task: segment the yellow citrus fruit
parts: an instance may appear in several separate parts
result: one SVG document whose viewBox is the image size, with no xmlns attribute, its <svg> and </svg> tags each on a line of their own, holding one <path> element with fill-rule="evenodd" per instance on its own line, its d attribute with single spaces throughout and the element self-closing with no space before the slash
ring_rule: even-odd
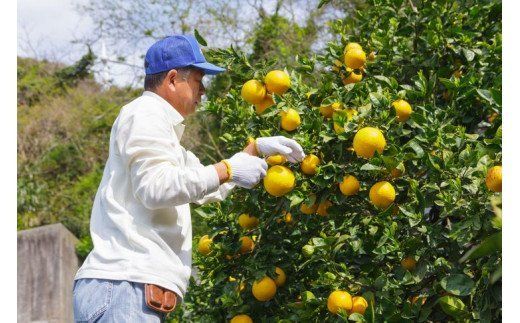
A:
<svg viewBox="0 0 520 323">
<path fill-rule="evenodd" d="M 288 131 L 292 131 L 294 130 L 300 125 L 301 121 L 300 117 L 297 111 L 291 108 L 286 111 L 282 111 L 280 112 L 281 116 L 281 126 L 284 130 Z"/>
<path fill-rule="evenodd" d="M 403 175 L 403 171 L 401 171 L 401 170 L 397 168 L 393 168 L 390 173 L 392 178 L 398 178 L 402 176 Z"/>
<path fill-rule="evenodd" d="M 259 221 L 257 217 L 249 215 L 250 214 L 241 214 L 238 218 L 238 222 L 241 227 L 245 229 L 251 229 L 257 227 L 259 223 Z"/>
<path fill-rule="evenodd" d="M 347 120 L 351 120 L 352 118 L 358 114 L 358 111 L 352 108 L 347 108 L 349 109 L 344 110 L 347 116 Z"/>
<path fill-rule="evenodd" d="M 301 212 L 309 215 L 315 213 L 318 207 L 318 204 L 315 204 L 311 206 L 306 205 L 308 204 L 302 203 L 300 209 Z"/>
<path fill-rule="evenodd" d="M 502 190 L 502 167 L 500 166 L 495 166 L 488 170 L 486 178 L 486 185 L 489 190 L 493 192 L 501 192 Z"/>
<path fill-rule="evenodd" d="M 368 60 L 370 61 L 374 61 L 376 57 L 376 55 L 374 51 L 372 51 L 368 56 Z"/>
<path fill-rule="evenodd" d="M 273 156 L 269 156 L 266 160 L 267 164 L 271 166 L 277 165 L 281 165 L 287 162 L 287 160 L 285 156 L 281 155 L 271 155 Z"/>
<path fill-rule="evenodd" d="M 266 90 L 264 86 L 260 81 L 256 80 L 249 80 L 242 86 L 241 93 L 242 98 L 247 102 L 251 104 L 255 104 L 259 103 L 263 100 L 266 95 Z"/>
<path fill-rule="evenodd" d="M 284 285 L 286 280 L 286 275 L 284 271 L 279 267 L 277 267 L 276 266 L 275 271 L 277 275 L 275 280 L 274 280 L 277 287 L 280 287 Z"/>
<path fill-rule="evenodd" d="M 310 205 L 306 204 L 305 202 L 301 203 L 300 210 L 303 213 L 309 215 L 315 213 L 318 207 L 318 205 L 319 204 L 315 203 L 316 199 L 316 197 L 313 193 L 311 196 L 311 202 L 314 204 Z"/>
<path fill-rule="evenodd" d="M 332 204 L 332 202 L 331 202 L 327 200 L 320 202 L 319 204 L 316 211 L 317 214 L 323 216 L 327 216 L 328 214 L 327 210 Z"/>
<path fill-rule="evenodd" d="M 348 76 L 346 76 L 342 75 L 342 81 L 344 85 L 350 84 L 353 83 L 357 83 L 361 81 L 363 77 L 362 73 L 358 73 L 351 69 L 352 68 L 347 68 L 347 73 L 349 73 Z"/>
<path fill-rule="evenodd" d="M 352 298 L 352 308 L 351 313 L 358 313 L 363 315 L 365 312 L 368 306 L 368 302 L 364 298 L 360 296 L 357 296 Z"/>
<path fill-rule="evenodd" d="M 344 58 L 344 62 L 347 67 L 353 69 L 358 69 L 362 67 L 365 64 L 366 60 L 366 56 L 365 52 L 361 49 L 357 48 L 355 48 L 348 50 L 345 54 Z"/>
<path fill-rule="evenodd" d="M 376 150 L 381 154 L 386 146 L 386 141 L 382 133 L 379 129 L 372 127 L 366 127 L 359 130 L 354 137 L 353 142 L 353 147 L 358 157 L 371 158 L 374 154 Z"/>
<path fill-rule="evenodd" d="M 262 114 L 265 110 L 274 105 L 275 103 L 271 95 L 267 94 L 266 94 L 264 98 L 258 103 L 254 104 L 255 106 L 255 111 L 258 115 Z"/>
<path fill-rule="evenodd" d="M 492 114 L 488 116 L 488 121 L 489 123 L 493 123 L 496 118 L 498 117 L 498 113 L 495 112 L 493 113 Z"/>
<path fill-rule="evenodd" d="M 327 307 L 330 312 L 334 314 L 338 313 L 340 309 L 343 309 L 348 312 L 352 309 L 352 299 L 351 295 L 347 292 L 346 291 L 336 290 L 338 291 L 333 291 L 329 296 L 327 302 Z"/>
<path fill-rule="evenodd" d="M 237 291 L 241 292 L 245 289 L 246 285 L 244 281 L 242 281 L 237 287 Z M 235 277 L 229 276 L 229 282 L 235 282 L 237 281 Z"/>
<path fill-rule="evenodd" d="M 409 298 L 409 301 L 413 304 L 417 303 L 418 300 L 420 300 L 421 305 L 424 305 L 426 303 L 427 299 L 427 297 L 420 297 L 416 295 L 417 296 L 413 296 Z"/>
<path fill-rule="evenodd" d="M 397 118 L 399 122 L 406 122 L 409 118 L 412 112 L 412 107 L 407 101 L 400 99 L 393 102 L 392 105 L 394 108 L 396 112 Z"/>
<path fill-rule="evenodd" d="M 377 183 L 372 186 L 369 193 L 369 197 L 371 201 L 376 207 L 381 208 L 385 208 L 392 204 L 395 199 L 395 190 L 393 186 L 389 182 L 385 181 L 382 181 Z"/>
<path fill-rule="evenodd" d="M 320 162 L 320 160 L 317 156 L 313 154 L 308 154 L 303 160 L 301 164 L 301 169 L 303 173 L 308 175 L 312 175 L 316 174 L 317 170 L 317 167 Z"/>
<path fill-rule="evenodd" d="M 212 238 L 211 240 L 208 235 L 205 235 L 201 237 L 198 244 L 198 252 L 204 255 L 208 255 L 211 251 Z"/>
<path fill-rule="evenodd" d="M 288 168 L 280 165 L 276 165 L 269 168 L 263 180 L 264 187 L 267 192 L 272 195 L 278 197 L 285 195 L 293 189 L 295 185 L 295 177 L 292 171 Z"/>
<path fill-rule="evenodd" d="M 355 109 L 349 108 L 348 109 L 335 111 L 334 114 L 346 116 L 347 121 L 350 121 L 354 116 L 358 114 L 358 113 Z M 338 122 L 334 122 L 333 124 L 334 130 L 337 134 L 340 134 L 344 132 L 345 130 Z"/>
<path fill-rule="evenodd" d="M 253 321 L 250 316 L 243 314 L 239 315 L 237 315 L 232 318 L 230 322 L 231 323 L 253 323 Z"/>
<path fill-rule="evenodd" d="M 452 75 L 456 78 L 460 78 L 462 75 L 462 70 L 459 69 L 459 70 L 454 71 Z"/>
<path fill-rule="evenodd" d="M 248 253 L 253 251 L 255 245 L 252 239 L 246 236 L 244 236 L 240 238 L 241 244 L 239 252 L 243 254 Z"/>
<path fill-rule="evenodd" d="M 348 176 L 344 176 L 343 180 L 340 184 L 339 186 L 341 191 L 343 195 L 348 196 L 354 195 L 357 194 L 360 188 L 360 184 L 356 177 L 355 177 L 351 175 L 346 175 Z"/>
<path fill-rule="evenodd" d="M 344 51 L 344 53 L 345 55 L 348 51 L 353 49 L 362 50 L 362 46 L 359 43 L 353 42 L 346 44 Z"/>
<path fill-rule="evenodd" d="M 401 260 L 401 266 L 405 269 L 409 271 L 413 271 L 415 269 L 416 265 L 416 261 L 414 258 L 410 257 L 407 257 Z"/>
<path fill-rule="evenodd" d="M 293 221 L 291 213 L 284 211 L 282 211 L 282 213 L 283 217 L 275 220 L 277 223 L 281 223 L 282 221 L 282 220 L 287 224 L 291 224 Z"/>
<path fill-rule="evenodd" d="M 267 275 L 260 280 L 253 283 L 252 290 L 253 295 L 257 300 L 262 301 L 267 301 L 271 299 L 275 296 L 277 288 L 275 281 L 269 277 Z"/>
<path fill-rule="evenodd" d="M 341 108 L 341 103 L 339 102 L 335 102 L 331 104 L 326 106 L 321 106 L 319 109 L 320 113 L 326 118 L 330 118 L 332 117 L 334 112 L 340 110 Z"/>
<path fill-rule="evenodd" d="M 335 72 L 340 72 L 341 68 L 342 68 L 343 64 L 340 60 L 334 60 L 333 63 L 332 70 Z"/>
<path fill-rule="evenodd" d="M 333 124 L 334 130 L 337 134 L 341 134 L 341 133 L 345 132 L 345 129 L 338 124 L 339 123 L 334 122 Z"/>
<path fill-rule="evenodd" d="M 288 74 L 283 71 L 279 70 L 274 70 L 267 73 L 264 80 L 268 92 L 280 95 L 284 94 L 291 86 L 291 82 Z"/>
</svg>

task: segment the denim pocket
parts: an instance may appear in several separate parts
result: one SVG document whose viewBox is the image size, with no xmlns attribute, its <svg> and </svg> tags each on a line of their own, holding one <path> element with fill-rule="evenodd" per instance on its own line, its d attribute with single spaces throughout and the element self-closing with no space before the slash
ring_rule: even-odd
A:
<svg viewBox="0 0 520 323">
<path fill-rule="evenodd" d="M 93 322 L 101 316 L 107 309 L 111 301 L 112 297 L 113 284 L 110 280 L 90 279 L 80 279 L 75 282 L 73 291 L 74 303 L 74 316 L 75 322 Z"/>
</svg>

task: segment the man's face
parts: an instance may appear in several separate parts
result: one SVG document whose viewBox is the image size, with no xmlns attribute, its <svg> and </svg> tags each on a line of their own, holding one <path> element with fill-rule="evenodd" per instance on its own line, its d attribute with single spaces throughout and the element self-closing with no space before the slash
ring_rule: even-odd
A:
<svg viewBox="0 0 520 323">
<path fill-rule="evenodd" d="M 202 95 L 205 93 L 205 88 L 202 81 L 204 74 L 200 69 L 193 68 L 188 70 L 180 70 L 175 77 L 175 86 L 176 98 L 174 106 L 184 117 L 194 113 L 198 104 L 200 104 Z"/>
</svg>

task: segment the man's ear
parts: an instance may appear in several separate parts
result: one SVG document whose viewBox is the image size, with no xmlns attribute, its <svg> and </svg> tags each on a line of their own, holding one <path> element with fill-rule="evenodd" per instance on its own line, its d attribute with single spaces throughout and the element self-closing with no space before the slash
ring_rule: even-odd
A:
<svg viewBox="0 0 520 323">
<path fill-rule="evenodd" d="M 178 71 L 174 69 L 171 69 L 167 74 L 165 78 L 165 81 L 167 81 L 167 85 L 170 86 L 175 86 L 176 78 L 178 74 Z"/>
</svg>

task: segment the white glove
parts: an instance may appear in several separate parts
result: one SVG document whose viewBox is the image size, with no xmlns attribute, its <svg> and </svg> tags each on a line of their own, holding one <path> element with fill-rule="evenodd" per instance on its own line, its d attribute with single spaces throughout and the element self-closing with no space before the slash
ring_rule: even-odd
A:
<svg viewBox="0 0 520 323">
<path fill-rule="evenodd" d="M 262 137 L 256 139 L 256 145 L 258 153 L 265 156 L 270 156 L 278 154 L 284 155 L 290 163 L 294 163 L 302 161 L 305 156 L 302 148 L 295 140 L 282 136 L 276 136 L 272 137 Z"/>
<path fill-rule="evenodd" d="M 268 166 L 266 162 L 262 159 L 248 154 L 244 152 L 238 152 L 229 159 L 224 161 L 230 166 L 230 181 L 241 187 L 247 188 L 249 189 L 255 186 L 266 174 Z"/>
</svg>

